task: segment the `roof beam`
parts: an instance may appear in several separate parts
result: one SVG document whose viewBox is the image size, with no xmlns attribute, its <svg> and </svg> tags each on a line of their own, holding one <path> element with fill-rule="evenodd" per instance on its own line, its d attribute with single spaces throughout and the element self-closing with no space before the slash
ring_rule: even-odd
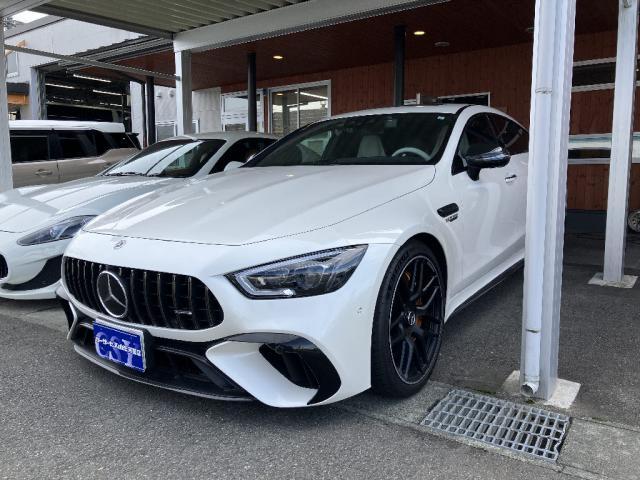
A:
<svg viewBox="0 0 640 480">
<path fill-rule="evenodd" d="M 432 4 L 444 3 L 451 0 L 309 0 L 278 8 L 237 18 L 216 24 L 205 26 L 187 31 L 176 33 L 174 37 L 174 47 L 175 51 L 190 50 L 201 51 L 234 45 L 347 22 L 369 17 L 410 9 Z"/>
<path fill-rule="evenodd" d="M 105 26 L 129 31 L 146 35 L 169 39 L 173 39 L 173 32 L 154 28 L 128 22 L 112 18 L 82 12 L 70 9 L 49 5 L 41 5 L 33 9 L 38 12 L 76 20 Z"/>
<path fill-rule="evenodd" d="M 45 57 L 97 67 L 115 71 L 148 77 L 148 76 L 175 81 L 179 80 L 178 76 L 171 74 L 146 70 L 128 66 L 104 62 L 92 60 L 86 58 L 70 55 L 64 55 L 23 47 L 19 47 L 7 44 L 4 44 L 4 49 L 8 50 Z"/>
</svg>

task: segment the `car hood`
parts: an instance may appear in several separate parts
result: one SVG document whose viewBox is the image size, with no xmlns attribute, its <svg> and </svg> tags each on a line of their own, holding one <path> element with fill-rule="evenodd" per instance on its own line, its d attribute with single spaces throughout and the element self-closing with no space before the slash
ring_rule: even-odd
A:
<svg viewBox="0 0 640 480">
<path fill-rule="evenodd" d="M 0 231 L 11 232 L 23 232 L 46 226 L 59 219 L 61 220 L 76 215 L 96 215 L 137 196 L 162 187 L 176 181 L 176 179 L 139 177 L 140 176 L 122 177 L 97 176 L 60 184 L 16 189 L 0 194 Z"/>
<path fill-rule="evenodd" d="M 194 183 L 188 187 L 149 195 L 131 202 L 95 220 L 86 229 L 91 232 L 130 237 L 208 244 L 239 245 L 257 242 L 314 230 L 332 225 L 362 213 L 429 184 L 434 178 L 435 170 L 433 166 L 354 166 L 314 166 L 242 168 L 222 173 Z"/>
</svg>

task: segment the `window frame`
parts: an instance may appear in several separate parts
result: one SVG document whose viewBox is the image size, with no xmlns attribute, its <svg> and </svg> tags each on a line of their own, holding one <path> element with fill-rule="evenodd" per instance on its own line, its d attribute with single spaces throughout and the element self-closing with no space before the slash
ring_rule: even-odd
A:
<svg viewBox="0 0 640 480">
<path fill-rule="evenodd" d="M 467 173 L 468 167 L 464 163 L 458 153 L 463 136 L 470 122 L 477 117 L 484 116 L 489 125 L 495 139 L 498 145 L 502 146 L 502 143 L 496 131 L 496 129 L 489 115 L 490 112 L 480 112 L 475 114 L 474 114 L 468 118 L 462 130 L 456 146 L 453 158 L 451 165 L 451 176 L 457 175 L 461 173 Z M 462 168 L 456 169 L 456 162 L 459 158 L 462 164 Z M 506 116 L 505 118 L 509 120 Z"/>
<path fill-rule="evenodd" d="M 12 138 L 23 137 L 31 137 L 29 138 L 37 137 L 41 138 L 43 137 L 47 138 L 47 142 L 48 158 L 44 159 L 38 159 L 16 162 L 12 154 L 12 165 L 19 165 L 52 161 L 58 161 L 53 151 L 56 151 L 52 136 L 52 131 L 48 130 L 15 130 L 10 133 L 10 144 Z"/>
</svg>

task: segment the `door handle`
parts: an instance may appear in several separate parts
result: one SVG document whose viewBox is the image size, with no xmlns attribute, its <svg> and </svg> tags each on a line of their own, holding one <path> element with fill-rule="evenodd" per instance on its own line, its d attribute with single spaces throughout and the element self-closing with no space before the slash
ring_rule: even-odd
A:
<svg viewBox="0 0 640 480">
<path fill-rule="evenodd" d="M 40 169 L 35 172 L 35 175 L 40 176 L 49 176 L 53 175 L 53 172 L 50 170 Z"/>
<path fill-rule="evenodd" d="M 516 181 L 517 180 L 517 176 L 516 174 L 512 174 L 505 177 L 505 182 L 508 184 L 510 184 Z"/>
</svg>

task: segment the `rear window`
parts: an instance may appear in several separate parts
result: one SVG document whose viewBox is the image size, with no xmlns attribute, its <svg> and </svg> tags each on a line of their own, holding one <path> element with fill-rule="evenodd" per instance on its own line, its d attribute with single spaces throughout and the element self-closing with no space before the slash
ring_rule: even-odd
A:
<svg viewBox="0 0 640 480">
<path fill-rule="evenodd" d="M 60 159 L 67 159 L 87 157 L 95 155 L 95 148 L 92 140 L 89 136 L 90 132 L 84 131 L 56 131 L 58 137 L 60 148 Z"/>
</svg>

